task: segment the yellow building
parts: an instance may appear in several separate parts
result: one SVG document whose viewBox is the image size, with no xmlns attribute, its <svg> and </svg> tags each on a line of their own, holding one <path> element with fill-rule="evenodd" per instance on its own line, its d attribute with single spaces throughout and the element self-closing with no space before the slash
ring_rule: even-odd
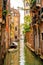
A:
<svg viewBox="0 0 43 65">
<path fill-rule="evenodd" d="M 18 41 L 20 37 L 20 14 L 18 10 L 12 8 L 11 10 L 13 13 L 13 24 L 14 22 L 13 27 L 11 34 L 14 34 L 12 35 L 13 37 L 13 41 Z M 12 18 L 12 17 L 11 16 L 11 18 Z"/>
<path fill-rule="evenodd" d="M 14 9 L 14 40 L 17 41 L 20 39 L 20 14 L 18 10 Z"/>
<path fill-rule="evenodd" d="M 10 41 L 13 42 L 14 40 L 14 13 L 12 8 L 11 10 L 11 16 L 10 27 Z"/>
</svg>

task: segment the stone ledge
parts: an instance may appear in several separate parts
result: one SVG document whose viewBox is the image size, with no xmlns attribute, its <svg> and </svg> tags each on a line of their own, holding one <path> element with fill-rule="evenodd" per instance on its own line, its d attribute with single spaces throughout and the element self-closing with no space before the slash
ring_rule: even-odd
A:
<svg viewBox="0 0 43 65">
<path fill-rule="evenodd" d="M 30 43 L 28 46 L 25 42 L 25 44 L 30 50 L 34 52 L 35 50 L 32 48 L 31 47 Z M 27 41 L 27 43 L 28 43 L 28 42 Z"/>
<path fill-rule="evenodd" d="M 25 42 L 25 46 L 26 46 L 33 52 L 35 52 L 35 51 L 32 47 L 31 49 L 31 45 L 27 42 L 29 44 L 28 46 Z M 43 60 L 43 55 L 38 56 Z M 38 55 L 36 53 L 34 54 Z"/>
<path fill-rule="evenodd" d="M 43 55 L 40 55 L 40 57 L 43 61 Z"/>
</svg>

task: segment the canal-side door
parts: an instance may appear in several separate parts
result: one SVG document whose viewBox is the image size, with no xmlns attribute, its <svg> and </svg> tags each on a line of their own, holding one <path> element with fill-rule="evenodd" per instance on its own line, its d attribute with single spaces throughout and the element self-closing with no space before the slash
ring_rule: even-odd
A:
<svg viewBox="0 0 43 65">
<path fill-rule="evenodd" d="M 42 43 L 41 44 L 41 49 L 43 54 L 43 31 L 41 34 L 41 41 Z"/>
<path fill-rule="evenodd" d="M 37 35 L 35 35 L 35 52 L 37 52 Z"/>
<path fill-rule="evenodd" d="M 35 25 L 34 27 L 34 43 L 35 53 L 37 50 L 37 30 Z"/>
</svg>

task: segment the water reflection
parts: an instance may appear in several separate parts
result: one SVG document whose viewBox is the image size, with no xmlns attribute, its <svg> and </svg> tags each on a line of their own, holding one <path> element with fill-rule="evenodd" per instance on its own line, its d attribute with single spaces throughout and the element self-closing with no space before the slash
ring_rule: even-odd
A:
<svg viewBox="0 0 43 65">
<path fill-rule="evenodd" d="M 22 35 L 20 42 L 20 65 L 43 65 L 43 61 L 40 61 L 42 60 L 38 57 L 40 56 L 35 55 L 35 53 L 31 52 L 29 48 L 27 48 L 24 44 L 23 36 Z"/>
<path fill-rule="evenodd" d="M 39 57 L 37 56 L 27 48 L 24 44 L 24 40 L 23 39 L 19 41 L 21 42 L 19 43 L 20 47 L 21 48 L 17 47 L 19 48 L 17 52 L 15 52 L 7 53 L 5 60 L 4 65 L 43 65 L 43 63 Z M 19 52 L 20 50 L 20 54 Z"/>
<path fill-rule="evenodd" d="M 40 58 L 28 49 L 25 47 L 25 62 L 26 60 L 25 65 L 43 65 L 43 63 Z"/>
<path fill-rule="evenodd" d="M 20 40 L 20 65 L 24 65 L 25 60 L 24 57 L 24 40 Z"/>
<path fill-rule="evenodd" d="M 19 65 L 18 53 L 18 51 L 14 51 L 7 53 L 6 57 L 4 61 L 4 65 Z"/>
</svg>

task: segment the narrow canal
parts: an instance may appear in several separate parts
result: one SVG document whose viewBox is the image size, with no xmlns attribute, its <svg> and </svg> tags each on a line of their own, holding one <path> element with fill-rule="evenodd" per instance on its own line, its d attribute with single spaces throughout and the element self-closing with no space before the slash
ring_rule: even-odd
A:
<svg viewBox="0 0 43 65">
<path fill-rule="evenodd" d="M 24 47 L 25 59 L 25 64 L 23 65 L 43 65 L 43 61 L 41 61 L 41 59 L 36 55 L 32 52 L 26 47 Z"/>
<path fill-rule="evenodd" d="M 24 49 L 24 40 L 20 40 L 20 65 L 24 65 L 25 61 Z"/>
<path fill-rule="evenodd" d="M 22 40 L 20 40 L 20 46 L 18 50 L 18 51 L 7 53 L 4 63 L 4 65 L 43 65 L 43 61 L 41 61 L 41 59 L 32 52 L 24 45 L 24 41 Z"/>
</svg>

